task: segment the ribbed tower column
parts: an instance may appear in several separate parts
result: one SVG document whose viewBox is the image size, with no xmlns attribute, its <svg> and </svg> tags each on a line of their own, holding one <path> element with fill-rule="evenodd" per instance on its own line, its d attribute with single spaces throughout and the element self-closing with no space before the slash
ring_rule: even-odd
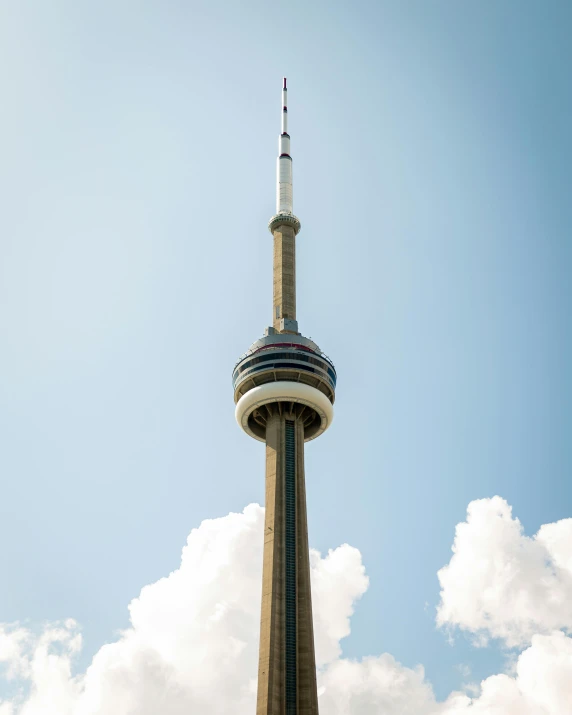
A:
<svg viewBox="0 0 572 715">
<path fill-rule="evenodd" d="M 263 579 L 257 708 L 256 715 L 318 715 L 318 707 L 311 596 L 304 465 L 304 425 L 297 409 L 290 413 L 275 406 L 266 428 L 266 510 L 264 540 Z"/>
<path fill-rule="evenodd" d="M 295 278 L 296 274 L 295 239 L 296 235 L 294 229 L 287 225 L 279 225 L 273 231 L 274 242 L 273 259 L 274 276 L 273 287 L 273 300 L 274 306 L 273 327 L 280 332 L 297 332 L 297 329 L 289 330 L 286 326 L 294 326 L 283 319 L 296 321 L 296 293 Z"/>
</svg>

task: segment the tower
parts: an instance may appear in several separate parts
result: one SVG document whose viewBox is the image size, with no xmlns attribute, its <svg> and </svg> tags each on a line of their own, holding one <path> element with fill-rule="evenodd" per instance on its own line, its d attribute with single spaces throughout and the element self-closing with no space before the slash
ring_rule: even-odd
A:
<svg viewBox="0 0 572 715">
<path fill-rule="evenodd" d="M 237 423 L 248 435 L 266 444 L 266 511 L 264 533 L 263 575 L 257 706 L 256 715 L 318 715 L 318 706 L 312 613 L 304 465 L 304 444 L 322 434 L 332 422 L 336 382 L 335 367 L 314 342 L 300 334 L 296 317 L 296 278 L 295 243 L 301 224 L 293 213 L 292 162 L 287 124 L 287 87 L 284 78 L 282 93 L 282 120 L 277 167 L 276 213 L 267 224 L 273 236 L 273 303 L 272 324 L 238 361 L 232 374 Z"/>
</svg>

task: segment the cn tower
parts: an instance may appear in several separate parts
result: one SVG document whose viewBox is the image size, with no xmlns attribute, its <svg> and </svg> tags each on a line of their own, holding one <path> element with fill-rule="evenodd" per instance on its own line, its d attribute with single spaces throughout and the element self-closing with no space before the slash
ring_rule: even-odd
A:
<svg viewBox="0 0 572 715">
<path fill-rule="evenodd" d="M 240 427 L 251 437 L 266 444 L 266 479 L 261 621 L 256 715 L 318 715 L 318 704 L 312 613 L 303 444 L 320 436 L 332 423 L 337 373 L 332 363 L 314 342 L 299 333 L 296 312 L 296 241 L 301 225 L 293 210 L 292 160 L 288 130 L 287 87 L 284 78 L 282 93 L 282 120 L 277 167 L 276 213 L 267 224 L 273 237 L 273 293 L 272 324 L 239 360 L 233 371 L 233 381 L 236 419 Z"/>
</svg>

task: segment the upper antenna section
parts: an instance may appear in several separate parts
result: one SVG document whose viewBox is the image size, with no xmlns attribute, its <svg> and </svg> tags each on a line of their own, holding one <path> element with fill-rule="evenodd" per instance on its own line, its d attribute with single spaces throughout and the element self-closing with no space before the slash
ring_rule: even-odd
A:
<svg viewBox="0 0 572 715">
<path fill-rule="evenodd" d="M 292 159 L 290 153 L 290 137 L 288 133 L 287 122 L 288 113 L 287 106 L 287 80 L 284 76 L 282 90 L 282 110 L 281 133 L 279 139 L 279 154 L 277 162 L 276 214 L 270 220 L 268 227 L 272 234 L 278 226 L 291 226 L 296 234 L 300 231 L 300 220 L 293 215 Z"/>
<path fill-rule="evenodd" d="M 293 210 L 292 164 L 292 159 L 290 155 L 290 137 L 288 133 L 287 122 L 287 81 L 285 77 L 283 78 L 282 99 L 282 113 L 281 134 L 279 140 L 279 155 L 277 165 L 277 203 L 276 210 L 277 214 L 292 214 Z"/>
</svg>

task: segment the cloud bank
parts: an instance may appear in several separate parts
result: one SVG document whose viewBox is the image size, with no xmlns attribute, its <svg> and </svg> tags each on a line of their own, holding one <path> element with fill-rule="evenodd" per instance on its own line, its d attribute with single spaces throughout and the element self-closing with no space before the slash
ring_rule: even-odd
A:
<svg viewBox="0 0 572 715">
<path fill-rule="evenodd" d="M 498 496 L 491 499 L 478 500 L 469 504 L 466 521 L 457 525 L 452 558 L 449 564 L 438 572 L 441 589 L 441 602 L 438 609 L 438 623 L 456 626 L 475 634 L 482 643 L 491 637 L 502 639 L 508 647 L 522 646 L 530 642 L 535 633 L 548 633 L 557 629 L 568 630 L 572 628 L 572 518 L 542 526 L 534 537 L 527 537 L 519 520 L 513 517 L 511 507 Z"/>
<path fill-rule="evenodd" d="M 481 638 L 494 637 L 522 648 L 513 673 L 494 675 L 483 681 L 476 696 L 453 692 L 445 702 L 437 702 L 421 666 L 406 668 L 387 653 L 354 661 L 342 658 L 340 641 L 349 634 L 351 614 L 369 584 L 359 551 L 345 544 L 323 556 L 312 550 L 311 563 L 321 715 L 569 715 L 572 711 L 572 640 L 565 634 L 570 625 L 572 543 L 571 519 L 543 526 L 533 538 L 526 537 L 506 502 L 497 497 L 470 503 L 466 521 L 457 526 L 451 562 L 438 572 L 442 590 L 437 619 L 440 625 L 463 629 Z M 85 672 L 74 673 L 74 659 L 81 648 L 81 632 L 73 620 L 47 627 L 39 634 L 18 626 L 0 626 L 0 665 L 16 696 L 0 702 L 0 715 L 194 715 L 253 714 L 255 705 L 262 549 L 263 508 L 251 504 L 242 513 L 205 521 L 190 533 L 178 570 L 148 586 L 129 605 L 131 626 L 113 643 L 102 646 Z"/>
</svg>

